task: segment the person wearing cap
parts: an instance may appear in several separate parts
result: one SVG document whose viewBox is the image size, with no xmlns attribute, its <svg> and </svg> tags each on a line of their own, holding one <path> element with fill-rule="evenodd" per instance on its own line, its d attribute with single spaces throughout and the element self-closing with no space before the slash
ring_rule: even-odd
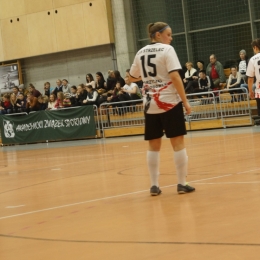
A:
<svg viewBox="0 0 260 260">
<path fill-rule="evenodd" d="M 215 89 L 216 88 L 221 89 L 224 85 L 226 82 L 226 78 L 224 72 L 223 66 L 219 61 L 218 62 L 215 54 L 211 54 L 210 57 L 210 62 L 207 67 L 206 72 L 206 73 L 213 81 Z"/>
</svg>

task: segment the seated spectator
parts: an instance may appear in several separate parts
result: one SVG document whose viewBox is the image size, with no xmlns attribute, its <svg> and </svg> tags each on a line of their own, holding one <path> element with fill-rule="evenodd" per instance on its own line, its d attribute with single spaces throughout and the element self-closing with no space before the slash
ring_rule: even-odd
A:
<svg viewBox="0 0 260 260">
<path fill-rule="evenodd" d="M 119 71 L 115 70 L 114 73 L 114 75 L 116 82 L 120 82 L 120 86 L 121 88 L 125 85 L 125 81 L 121 76 Z"/>
<path fill-rule="evenodd" d="M 64 94 L 63 105 L 65 107 L 71 107 L 71 102 L 70 98 L 71 94 L 70 93 L 66 93 Z"/>
<path fill-rule="evenodd" d="M 46 109 L 48 110 L 55 109 L 56 102 L 56 98 L 55 94 L 50 94 L 48 105 Z"/>
<path fill-rule="evenodd" d="M 13 93 L 17 96 L 15 97 L 18 97 L 20 93 L 19 91 L 19 88 L 16 86 L 15 85 L 12 89 Z"/>
<path fill-rule="evenodd" d="M 60 92 L 57 93 L 57 97 L 55 105 L 55 108 L 64 108 L 64 102 L 63 104 L 64 98 L 64 93 L 60 91 Z"/>
<path fill-rule="evenodd" d="M 104 79 L 103 74 L 101 72 L 97 72 L 96 75 L 96 87 L 95 87 L 99 94 L 102 94 L 106 92 L 106 83 Z"/>
<path fill-rule="evenodd" d="M 20 114 L 20 112 L 25 112 L 26 110 L 26 99 L 23 93 L 20 93 L 18 97 L 16 105 L 17 105 L 17 110 Z"/>
<path fill-rule="evenodd" d="M 113 91 L 115 87 L 117 81 L 115 77 L 114 71 L 113 70 L 109 70 L 108 72 L 107 85 L 107 91 L 113 90 L 111 91 Z"/>
<path fill-rule="evenodd" d="M 69 84 L 67 79 L 63 79 L 62 82 L 62 91 L 65 95 L 65 93 L 70 93 L 70 84 Z"/>
<path fill-rule="evenodd" d="M 208 76 L 213 80 L 214 88 L 219 89 L 220 89 L 225 86 L 226 78 L 224 72 L 223 66 L 222 65 L 217 59 L 214 53 L 213 55 L 210 55 L 210 62 L 207 67 L 206 72 L 207 76 Z"/>
<path fill-rule="evenodd" d="M 77 106 L 77 101 L 76 97 L 77 93 L 77 87 L 75 86 L 71 86 L 70 94 L 70 98 L 71 106 Z"/>
<path fill-rule="evenodd" d="M 137 81 L 135 82 L 139 88 L 140 90 L 143 86 L 143 81 L 141 80 L 139 81 Z M 126 72 L 125 76 L 128 77 L 130 76 L 129 71 L 130 73 L 130 69 L 127 69 Z M 184 78 L 184 74 L 183 73 L 183 77 L 180 78 Z"/>
<path fill-rule="evenodd" d="M 50 96 L 50 83 L 49 82 L 45 82 L 44 85 L 44 95 L 48 97 Z"/>
<path fill-rule="evenodd" d="M 242 50 L 239 52 L 240 58 L 238 61 L 238 70 L 241 75 L 242 80 L 243 78 L 244 83 L 247 83 L 246 74 L 246 72 L 249 60 L 247 56 L 246 55 L 246 51 L 244 50 Z"/>
<path fill-rule="evenodd" d="M 199 87 L 195 90 L 195 94 L 196 93 L 206 92 L 210 90 L 212 86 L 212 83 L 210 77 L 206 75 L 206 71 L 205 70 L 201 70 L 199 74 L 198 85 Z M 202 96 L 197 96 L 200 97 Z"/>
<path fill-rule="evenodd" d="M 3 115 L 8 113 L 9 112 L 10 112 L 11 105 L 10 100 L 10 96 L 8 94 L 4 94 L 2 98 L 2 100 L 0 106 L 0 115 Z"/>
<path fill-rule="evenodd" d="M 231 67 L 231 73 L 229 77 L 227 85 L 227 89 L 238 88 L 240 88 L 241 82 L 241 75 L 237 70 L 236 66 L 232 66 L 234 67 Z M 235 91 L 230 91 L 229 90 L 230 94 L 238 93 L 241 91 L 237 90 L 233 90 Z M 233 101 L 237 101 L 237 97 L 235 95 Z"/>
<path fill-rule="evenodd" d="M 25 89 L 24 84 L 21 84 L 21 86 L 20 84 L 18 88 L 20 93 L 24 93 L 23 94 L 26 98 L 28 92 L 28 91 L 29 90 Z"/>
<path fill-rule="evenodd" d="M 96 86 L 96 84 L 92 75 L 93 74 L 88 73 L 86 76 L 86 85 L 91 85 L 94 90 Z"/>
<path fill-rule="evenodd" d="M 62 82 L 59 78 L 57 81 L 56 79 L 56 86 L 54 90 L 52 91 L 53 95 L 54 93 L 57 98 L 57 93 L 60 92 L 62 92 L 62 86 L 63 88 L 62 83 Z"/>
<path fill-rule="evenodd" d="M 17 113 L 18 111 L 17 101 L 17 97 L 15 93 L 12 93 L 10 96 L 10 109 L 8 110 L 8 114 L 13 113 Z"/>
<path fill-rule="evenodd" d="M 39 110 L 46 110 L 46 109 L 48 106 L 48 97 L 46 96 L 41 96 L 38 98 L 39 106 Z"/>
<path fill-rule="evenodd" d="M 130 100 L 130 96 L 122 90 L 121 86 L 121 82 L 119 81 L 118 81 L 112 95 L 107 97 L 107 101 L 110 102 L 119 102 L 128 101 Z M 115 107 L 122 107 L 131 105 L 130 103 L 126 104 L 122 104 L 122 103 L 120 104 L 116 104 L 112 106 Z M 118 113 L 119 115 L 123 115 L 126 111 L 122 110 L 124 109 L 119 109 Z"/>
<path fill-rule="evenodd" d="M 83 101 L 87 98 L 87 92 L 84 87 L 84 84 L 80 84 L 77 88 L 76 100 L 77 106 L 81 106 L 83 105 Z"/>
<path fill-rule="evenodd" d="M 183 80 L 185 88 L 185 92 L 188 93 L 193 93 L 195 88 L 199 86 L 198 85 L 196 78 L 193 77 L 196 77 L 197 70 L 194 67 L 193 69 L 193 64 L 190 62 L 185 63 L 187 70 L 185 73 L 185 78 Z"/>
<path fill-rule="evenodd" d="M 127 75 L 125 78 L 125 84 L 122 89 L 123 91 L 129 95 L 131 100 L 137 100 L 142 98 L 142 95 L 140 90 L 136 83 L 130 81 L 129 77 Z"/>
<path fill-rule="evenodd" d="M 99 96 L 97 91 L 94 89 L 93 89 L 92 85 L 87 85 L 86 88 L 87 93 L 87 97 L 84 101 L 83 99 L 83 104 L 86 105 L 98 105 L 98 96 Z"/>
<path fill-rule="evenodd" d="M 198 67 L 197 71 L 199 71 L 199 72 L 203 70 L 204 70 L 204 61 L 200 60 L 198 60 L 197 63 L 197 69 Z"/>
<path fill-rule="evenodd" d="M 27 96 L 26 109 L 27 113 L 31 112 L 32 111 L 38 111 L 40 107 L 40 105 L 38 101 L 38 98 L 32 95 L 32 93 L 28 93 Z"/>
<path fill-rule="evenodd" d="M 35 89 L 34 85 L 31 83 L 29 85 L 29 91 L 33 96 L 37 98 L 42 95 L 39 91 Z"/>
</svg>

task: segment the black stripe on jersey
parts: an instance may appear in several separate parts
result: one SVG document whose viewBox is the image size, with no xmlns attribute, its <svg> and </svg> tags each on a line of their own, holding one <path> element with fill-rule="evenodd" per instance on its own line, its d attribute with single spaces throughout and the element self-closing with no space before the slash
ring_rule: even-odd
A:
<svg viewBox="0 0 260 260">
<path fill-rule="evenodd" d="M 134 77 L 129 73 L 130 76 L 135 79 L 138 79 L 140 76 L 136 78 L 137 77 Z"/>
<path fill-rule="evenodd" d="M 174 69 L 176 70 L 172 70 L 168 72 L 170 74 L 172 72 L 182 70 L 180 69 Z"/>
</svg>

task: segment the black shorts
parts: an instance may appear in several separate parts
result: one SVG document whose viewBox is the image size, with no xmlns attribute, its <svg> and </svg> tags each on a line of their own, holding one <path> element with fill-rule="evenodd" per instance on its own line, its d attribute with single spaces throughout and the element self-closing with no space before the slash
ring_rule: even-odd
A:
<svg viewBox="0 0 260 260">
<path fill-rule="evenodd" d="M 150 140 L 160 138 L 164 135 L 164 131 L 165 133 L 167 138 L 171 138 L 179 136 L 186 135 L 187 134 L 186 129 L 183 109 L 182 102 L 180 102 L 180 103 L 170 110 L 166 112 L 158 114 L 149 114 L 145 113 L 145 140 Z"/>
</svg>

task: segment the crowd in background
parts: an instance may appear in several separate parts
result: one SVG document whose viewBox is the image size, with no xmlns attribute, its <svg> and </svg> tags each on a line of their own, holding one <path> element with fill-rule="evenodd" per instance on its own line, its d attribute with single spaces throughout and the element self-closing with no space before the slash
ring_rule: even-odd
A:
<svg viewBox="0 0 260 260">
<path fill-rule="evenodd" d="M 86 83 L 82 83 L 76 86 L 69 84 L 68 80 L 64 79 L 63 80 L 57 79 L 56 82 L 56 86 L 52 88 L 50 82 L 44 82 L 44 90 L 42 94 L 33 84 L 29 84 L 28 87 L 24 87 L 24 85 L 14 86 L 11 94 L 3 94 L 0 109 L 0 114 L 5 114 L 26 112 L 28 113 L 32 111 L 60 109 L 71 107 L 91 105 L 95 105 L 98 107 L 103 103 L 111 103 L 127 101 L 128 105 L 136 104 L 136 101 L 141 100 L 142 96 L 140 89 L 142 84 L 131 83 L 129 79 L 128 70 L 127 70 L 123 79 L 119 71 L 109 70 L 107 79 L 105 80 L 103 75 L 101 72 L 97 72 L 94 79 L 92 74 L 88 73 L 86 76 Z M 115 106 L 122 106 L 122 104 L 118 104 Z"/>
<path fill-rule="evenodd" d="M 111 103 L 138 100 L 142 98 L 141 90 L 143 82 L 131 83 L 129 79 L 129 70 L 126 71 L 124 79 L 118 71 L 109 70 L 107 79 L 106 80 L 101 72 L 97 72 L 95 78 L 89 72 L 86 76 L 86 83 L 82 83 L 76 86 L 69 84 L 68 80 L 64 79 L 63 80 L 57 79 L 55 88 L 51 87 L 50 82 L 45 82 L 43 93 L 36 89 L 33 84 L 29 84 L 27 88 L 24 85 L 14 86 L 11 94 L 3 94 L 0 107 L 0 114 L 5 114 L 27 112 L 43 110 L 51 110 L 77 106 L 94 105 L 98 107 L 103 103 Z M 239 60 L 230 65 L 230 74 L 227 80 L 223 66 L 217 59 L 215 54 L 210 55 L 209 63 L 205 68 L 202 60 L 196 61 L 197 69 L 194 68 L 192 62 L 187 62 L 180 74 L 182 78 L 186 94 L 196 94 L 197 97 L 203 97 L 203 93 L 210 91 L 226 88 L 231 90 L 237 89 L 229 93 L 238 93 L 237 87 L 245 92 L 247 88 L 247 82 L 246 71 L 249 60 L 244 49 L 239 52 Z M 127 102 L 130 105 L 137 102 Z M 122 106 L 122 104 L 118 104 L 115 106 Z"/>
</svg>

